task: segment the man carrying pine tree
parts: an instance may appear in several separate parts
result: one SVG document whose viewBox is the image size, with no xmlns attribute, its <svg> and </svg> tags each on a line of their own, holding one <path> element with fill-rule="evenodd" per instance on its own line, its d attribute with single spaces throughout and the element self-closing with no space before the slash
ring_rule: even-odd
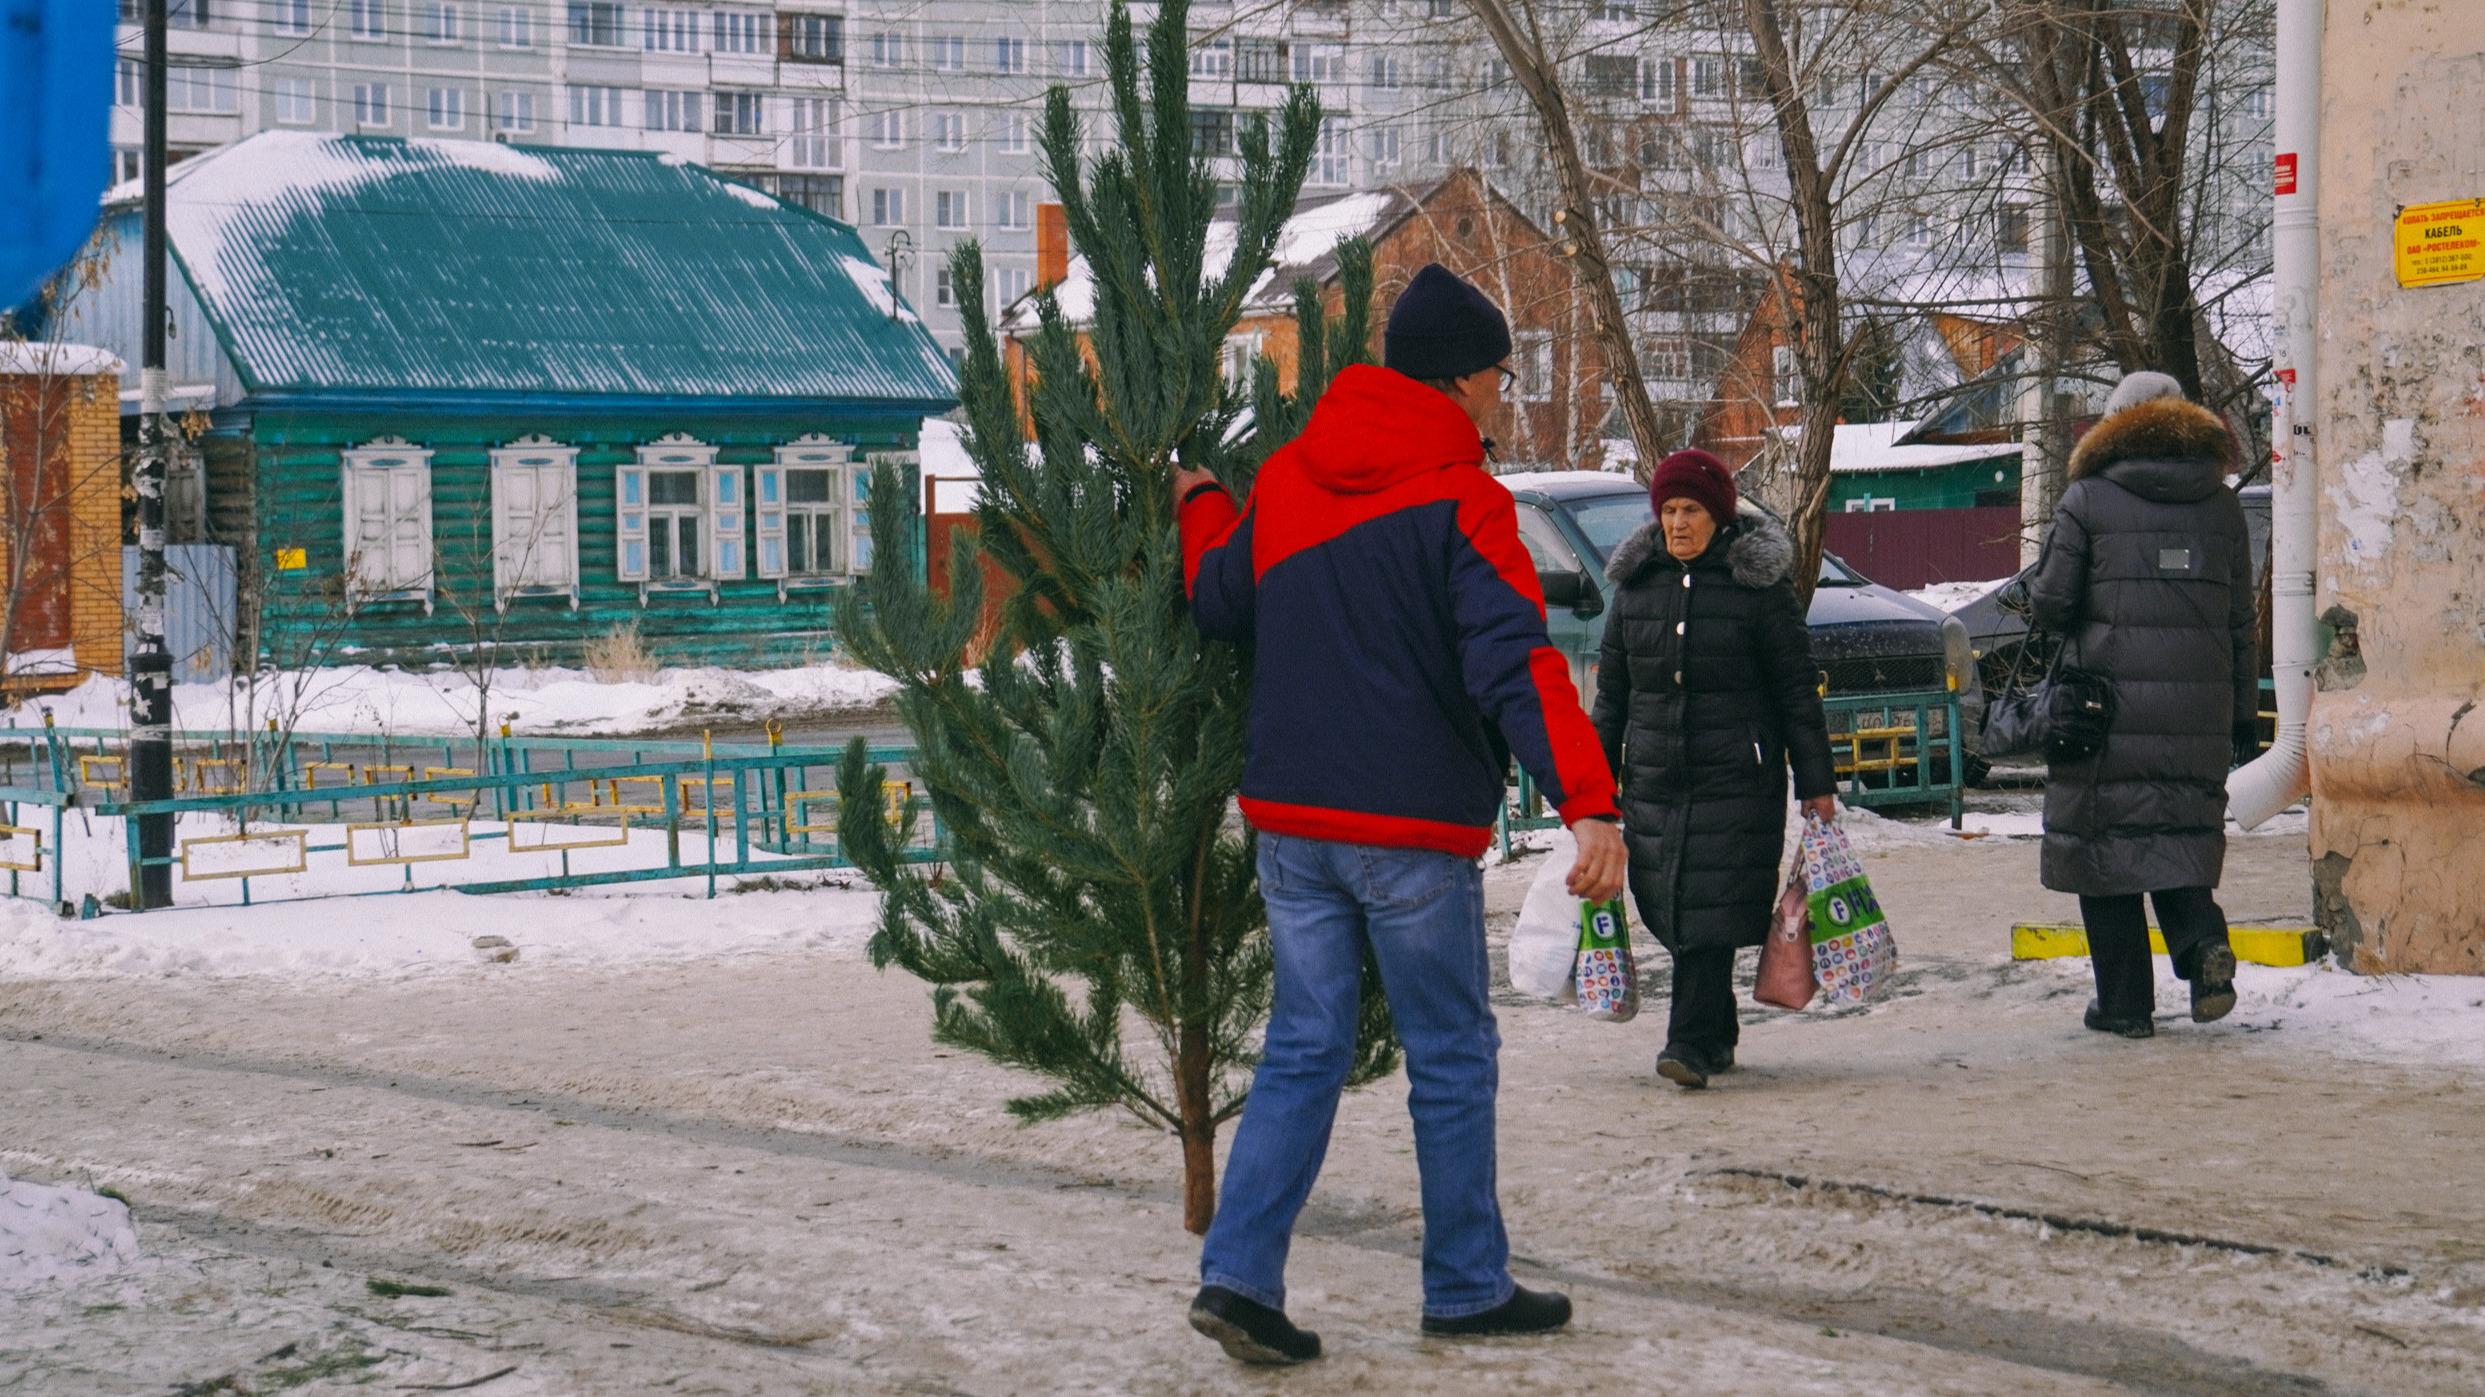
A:
<svg viewBox="0 0 2485 1397">
<path fill-rule="evenodd" d="M 1497 1029 L 1490 1009 L 1480 870 L 1513 752 L 1549 795 L 1578 840 L 1570 892 L 1599 902 L 1618 895 L 1626 869 L 1610 770 L 1546 626 L 1542 596 L 1506 489 L 1486 474 L 1480 427 L 1498 410 L 1512 340 L 1503 314 L 1472 285 L 1431 264 L 1401 294 L 1386 324 L 1385 366 L 1343 369 L 1296 440 L 1268 459 L 1242 509 L 1208 474 L 1182 469 L 1174 479 L 1193 615 L 1205 635 L 1254 643 L 1255 666 L 1240 806 L 1259 834 L 1258 868 L 1275 960 L 1275 990 L 1264 1050 L 1230 1155 L 1190 1322 L 1245 1362 L 1296 1363 L 1319 1356 L 1319 1339 L 1285 1317 L 1283 1275 L 1292 1229 L 1322 1163 L 1354 1047 L 1363 960 L 1376 960 L 1406 1059 L 1423 1192 L 1424 1332 L 1473 1336 L 1548 1331 L 1568 1323 L 1569 1299 L 1515 1285 L 1496 1190 Z"/>
</svg>

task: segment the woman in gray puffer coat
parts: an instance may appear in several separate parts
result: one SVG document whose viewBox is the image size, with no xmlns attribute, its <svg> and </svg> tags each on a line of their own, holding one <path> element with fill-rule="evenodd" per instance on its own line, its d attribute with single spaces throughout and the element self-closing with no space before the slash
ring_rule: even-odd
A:
<svg viewBox="0 0 2485 1397">
<path fill-rule="evenodd" d="M 2141 372 L 2126 378 L 2072 456 L 2067 487 L 2028 589 L 2035 622 L 2066 641 L 2065 660 L 2110 676 L 2117 703 L 2105 743 L 2092 757 L 2049 765 L 2040 873 L 2046 887 L 2079 895 L 2098 993 L 2085 1015 L 2088 1028 L 2135 1038 L 2153 1035 L 2154 984 L 2142 894 L 2153 900 L 2177 974 L 2190 982 L 2193 1019 L 2208 1023 L 2232 1010 L 2234 965 L 2224 914 L 2212 896 L 2222 872 L 2227 771 L 2257 738 L 2258 668 L 2254 634 L 2256 594 L 2245 520 L 2236 493 L 2223 482 L 2233 463 L 2233 438 L 2218 417 L 2184 399 L 2174 379 Z"/>
<path fill-rule="evenodd" d="M 1594 722 L 1621 789 L 1629 886 L 1644 925 L 1674 956 L 1668 1036 L 1655 1070 L 1688 1089 L 1733 1066 L 1739 1028 L 1732 984 L 1736 951 L 1763 943 L 1777 896 L 1790 764 L 1796 793 L 1812 816 L 1835 817 L 1835 779 L 1805 615 L 1792 586 L 1793 542 L 1781 525 L 1761 511 L 1741 506 L 1730 471 L 1708 453 L 1689 449 L 1669 456 L 1653 474 L 1650 494 L 1657 518 L 1615 548 L 1606 573 L 1617 586 L 1603 636 Z"/>
</svg>

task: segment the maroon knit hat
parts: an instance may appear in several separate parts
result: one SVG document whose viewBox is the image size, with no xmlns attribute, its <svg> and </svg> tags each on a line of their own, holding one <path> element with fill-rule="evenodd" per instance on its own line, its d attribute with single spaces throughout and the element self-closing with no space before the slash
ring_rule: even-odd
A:
<svg viewBox="0 0 2485 1397">
<path fill-rule="evenodd" d="M 1719 527 L 1732 523 L 1736 516 L 1738 496 L 1732 472 L 1714 456 L 1699 449 L 1683 449 L 1666 456 L 1652 475 L 1650 486 L 1651 511 L 1661 512 L 1667 499 L 1687 498 L 1704 507 Z"/>
</svg>

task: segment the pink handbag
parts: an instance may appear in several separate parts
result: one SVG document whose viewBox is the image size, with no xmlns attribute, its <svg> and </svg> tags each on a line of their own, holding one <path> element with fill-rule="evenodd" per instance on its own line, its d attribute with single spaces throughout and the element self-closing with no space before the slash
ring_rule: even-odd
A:
<svg viewBox="0 0 2485 1397">
<path fill-rule="evenodd" d="M 1778 902 L 1766 941 L 1763 945 L 1753 992 L 1756 1002 L 1792 1010 L 1804 1009 L 1818 992 L 1811 940 L 1807 882 L 1803 874 L 1801 853 Z"/>
</svg>

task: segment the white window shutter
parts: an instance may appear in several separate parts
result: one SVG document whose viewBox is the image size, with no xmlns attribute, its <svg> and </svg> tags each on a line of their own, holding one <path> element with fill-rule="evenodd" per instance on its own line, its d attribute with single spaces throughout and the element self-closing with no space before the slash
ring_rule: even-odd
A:
<svg viewBox="0 0 2485 1397">
<path fill-rule="evenodd" d="M 391 530 L 391 587 L 398 590 L 430 589 L 432 569 L 432 509 L 428 462 L 385 471 L 391 483 L 390 498 Z"/>
<path fill-rule="evenodd" d="M 748 502 L 744 490 L 744 468 L 738 465 L 711 464 L 706 513 L 711 578 L 722 580 L 740 579 L 746 575 L 746 537 L 744 521 Z"/>
<path fill-rule="evenodd" d="M 784 578 L 787 574 L 786 501 L 784 467 L 775 463 L 754 466 L 754 496 L 751 505 L 755 528 L 754 574 L 761 578 Z"/>
<path fill-rule="evenodd" d="M 617 580 L 625 582 L 646 582 L 649 578 L 647 512 L 647 470 L 642 466 L 617 466 L 615 494 L 616 501 L 615 556 Z"/>
<path fill-rule="evenodd" d="M 541 585 L 566 587 L 575 592 L 579 577 L 576 464 L 573 453 L 553 467 L 542 468 L 542 494 L 547 495 L 542 542 L 538 550 L 537 578 Z M 557 490 L 558 499 L 549 498 L 550 492 Z"/>
<path fill-rule="evenodd" d="M 537 477 L 532 468 L 501 464 L 491 473 L 494 583 L 496 597 L 505 597 L 511 589 L 525 584 L 525 570 L 534 514 Z"/>
<path fill-rule="evenodd" d="M 343 528 L 346 577 L 350 594 L 384 590 L 388 533 L 386 472 L 371 468 L 348 465 L 344 472 Z"/>
</svg>

